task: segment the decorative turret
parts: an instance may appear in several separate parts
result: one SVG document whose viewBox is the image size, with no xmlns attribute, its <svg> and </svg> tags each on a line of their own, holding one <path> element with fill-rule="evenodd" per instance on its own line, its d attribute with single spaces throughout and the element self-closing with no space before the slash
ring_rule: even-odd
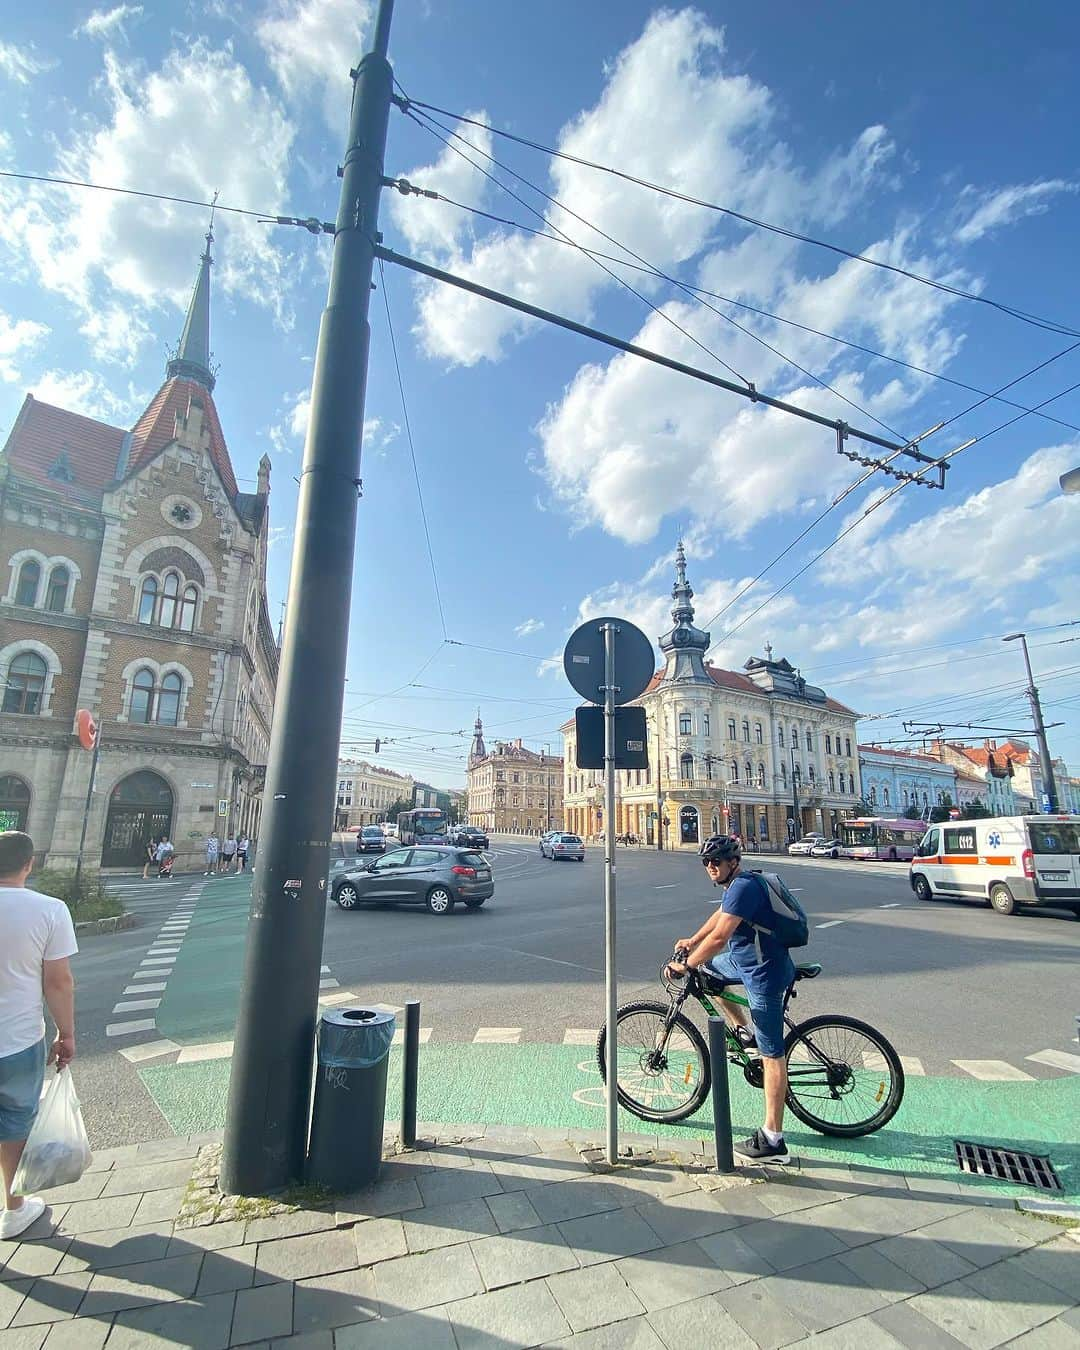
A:
<svg viewBox="0 0 1080 1350">
<path fill-rule="evenodd" d="M 200 258 L 200 268 L 189 306 L 182 334 L 174 357 L 167 364 L 167 378 L 179 377 L 194 380 L 212 392 L 217 380 L 211 368 L 210 337 L 210 286 L 211 248 L 213 238 L 212 225 L 207 233 L 205 250 Z"/>
<path fill-rule="evenodd" d="M 694 626 L 695 611 L 691 603 L 694 593 L 687 579 L 685 550 L 681 539 L 678 544 L 676 556 L 676 578 L 672 593 L 675 604 L 671 612 L 675 623 L 675 627 L 659 639 L 659 644 L 667 659 L 667 667 L 663 678 L 665 682 L 693 682 L 712 683 L 703 663 L 710 641 L 710 634 Z"/>
<path fill-rule="evenodd" d="M 474 726 L 474 733 L 469 754 L 469 767 L 488 757 L 483 736 L 482 721 L 479 708 Z"/>
</svg>

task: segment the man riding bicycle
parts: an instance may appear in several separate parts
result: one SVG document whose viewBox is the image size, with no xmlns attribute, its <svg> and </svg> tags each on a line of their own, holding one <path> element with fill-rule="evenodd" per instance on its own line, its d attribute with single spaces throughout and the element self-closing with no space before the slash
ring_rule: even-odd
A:
<svg viewBox="0 0 1080 1350">
<path fill-rule="evenodd" d="M 784 1043 L 783 1001 L 796 973 L 788 948 L 768 932 L 773 912 L 766 883 L 754 873 L 739 875 L 741 856 L 740 841 L 722 834 L 708 838 L 698 851 L 713 884 L 725 888 L 720 907 L 692 937 L 679 939 L 675 946 L 684 958 L 665 967 L 669 978 L 685 975 L 687 969 L 703 969 L 730 983 L 744 985 L 753 1023 L 751 1031 L 743 1007 L 723 1001 L 724 1012 L 746 1048 L 755 1044 L 762 1058 L 765 1102 L 765 1124 L 748 1139 L 734 1145 L 735 1151 L 748 1159 L 784 1164 L 791 1160 L 783 1135 L 783 1114 L 788 1083 Z"/>
</svg>

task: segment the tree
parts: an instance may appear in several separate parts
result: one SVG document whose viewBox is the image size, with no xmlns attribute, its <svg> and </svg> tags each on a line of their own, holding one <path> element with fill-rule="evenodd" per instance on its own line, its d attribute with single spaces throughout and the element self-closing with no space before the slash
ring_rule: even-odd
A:
<svg viewBox="0 0 1080 1350">
<path fill-rule="evenodd" d="M 966 820 L 985 819 L 991 817 L 991 813 L 982 802 L 981 798 L 977 798 L 963 810 L 960 818 Z"/>
<path fill-rule="evenodd" d="M 400 797 L 390 804 L 385 813 L 386 820 L 391 823 L 396 823 L 399 813 L 412 809 L 412 802 L 404 797 Z"/>
</svg>

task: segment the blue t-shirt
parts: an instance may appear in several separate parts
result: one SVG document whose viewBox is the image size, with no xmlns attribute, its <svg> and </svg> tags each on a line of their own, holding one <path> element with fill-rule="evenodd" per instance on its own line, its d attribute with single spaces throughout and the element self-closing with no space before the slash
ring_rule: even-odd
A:
<svg viewBox="0 0 1080 1350">
<path fill-rule="evenodd" d="M 721 905 L 722 910 L 744 920 L 729 938 L 728 949 L 733 963 L 743 976 L 744 987 L 757 993 L 773 994 L 784 991 L 795 977 L 795 969 L 788 948 L 767 933 L 761 933 L 751 925 L 756 923 L 771 927 L 773 912 L 764 881 L 753 875 L 738 874 L 728 886 Z"/>
</svg>

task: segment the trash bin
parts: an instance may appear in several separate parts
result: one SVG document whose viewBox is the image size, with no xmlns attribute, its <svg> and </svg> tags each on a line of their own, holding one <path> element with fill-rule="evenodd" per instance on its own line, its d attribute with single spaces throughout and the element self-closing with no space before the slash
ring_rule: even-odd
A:
<svg viewBox="0 0 1080 1350">
<path fill-rule="evenodd" d="M 395 1025 L 394 1014 L 360 1007 L 323 1011 L 317 1038 L 317 1070 L 307 1167 L 307 1181 L 337 1192 L 346 1192 L 376 1181 L 382 1158 L 386 1082 L 389 1053 Z"/>
</svg>

